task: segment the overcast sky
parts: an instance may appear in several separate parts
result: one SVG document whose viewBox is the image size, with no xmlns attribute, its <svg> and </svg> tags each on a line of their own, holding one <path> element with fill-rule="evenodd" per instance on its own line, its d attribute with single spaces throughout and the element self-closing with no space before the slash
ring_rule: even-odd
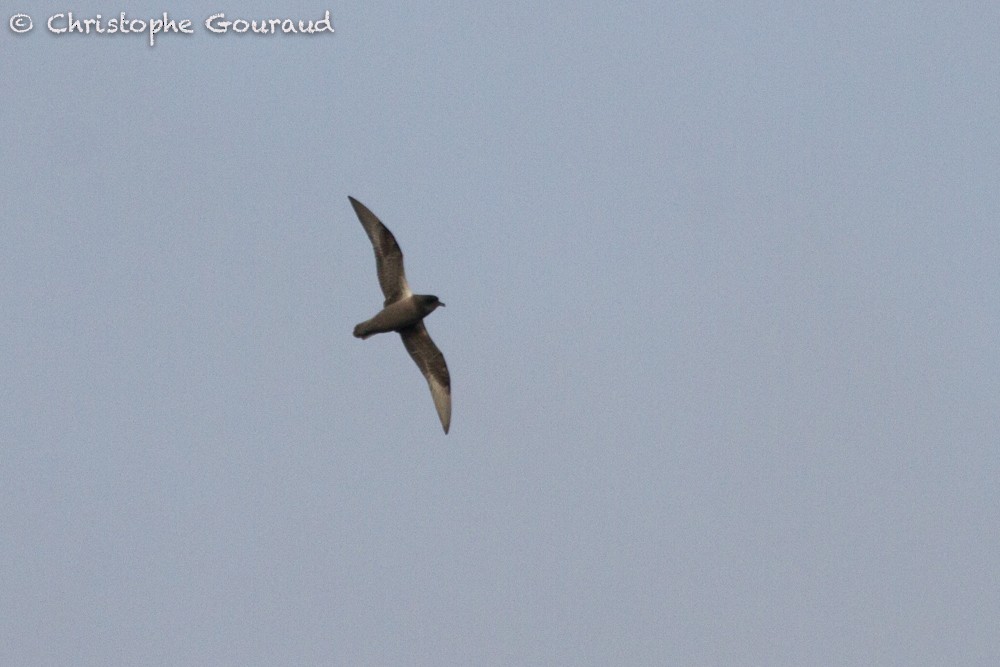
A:
<svg viewBox="0 0 1000 667">
<path fill-rule="evenodd" d="M 191 18 L 193 35 L 51 34 L 44 23 L 54 13 L 118 17 L 118 4 L 33 2 L 0 14 L 0 342 L 0 663 L 7 665 L 994 665 L 1000 663 L 1000 187 L 1000 13 L 992 3 L 629 2 L 257 2 L 210 4 L 128 2 L 129 18 Z M 452 370 L 452 433 L 443 435 L 426 383 L 394 333 L 357 341 L 350 330 L 382 307 L 371 246 L 346 197 L 365 202 L 397 236 L 412 288 L 446 302 L 426 323 Z M 334 35 L 213 35 L 203 26 L 207 16 L 317 20 L 330 9 Z M 18 10 L 31 14 L 34 30 L 17 36 L 7 22 Z"/>
</svg>

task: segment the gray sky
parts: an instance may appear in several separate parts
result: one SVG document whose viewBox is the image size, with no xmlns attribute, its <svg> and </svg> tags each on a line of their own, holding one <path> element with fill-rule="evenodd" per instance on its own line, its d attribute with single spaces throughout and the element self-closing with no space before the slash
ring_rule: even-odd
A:
<svg viewBox="0 0 1000 667">
<path fill-rule="evenodd" d="M 18 37 L 1 21 L 0 350 L 0 663 L 13 665 L 536 664 L 597 665 L 987 665 L 1000 663 L 999 437 L 1000 219 L 1000 16 L 992 3 L 729 3 L 506 2 L 241 3 L 243 7 L 131 2 L 129 16 L 192 18 L 194 35 L 162 35 L 151 49 L 143 35 L 50 35 L 43 24 L 53 12 L 116 16 L 116 5 L 32 2 L 33 32 Z M 447 302 L 426 324 L 451 366 L 454 407 L 451 435 L 443 436 L 426 384 L 395 335 L 357 341 L 350 330 L 381 307 L 372 250 L 346 195 L 362 200 L 393 230 L 406 255 L 410 286 Z M 202 26 L 208 15 L 318 19 L 329 7 L 336 34 L 308 37 L 214 36 Z"/>
</svg>

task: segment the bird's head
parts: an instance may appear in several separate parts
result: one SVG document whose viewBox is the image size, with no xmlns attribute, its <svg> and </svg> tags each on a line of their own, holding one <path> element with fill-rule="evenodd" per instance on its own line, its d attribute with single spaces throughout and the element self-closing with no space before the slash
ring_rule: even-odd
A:
<svg viewBox="0 0 1000 667">
<path fill-rule="evenodd" d="M 436 309 L 439 306 L 445 306 L 445 304 L 439 300 L 438 296 L 432 295 L 420 295 L 418 298 L 424 310 L 429 313 Z"/>
</svg>

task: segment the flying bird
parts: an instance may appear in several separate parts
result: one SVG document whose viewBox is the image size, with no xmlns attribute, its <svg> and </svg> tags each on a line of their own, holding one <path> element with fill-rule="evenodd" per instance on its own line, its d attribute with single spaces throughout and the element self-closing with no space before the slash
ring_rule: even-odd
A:
<svg viewBox="0 0 1000 667">
<path fill-rule="evenodd" d="M 404 273 L 403 254 L 394 236 L 366 206 L 349 195 L 350 201 L 373 246 L 379 283 L 385 298 L 383 309 L 373 317 L 355 326 L 353 332 L 354 337 L 365 339 L 375 334 L 394 331 L 399 333 L 408 352 L 427 380 L 439 418 L 446 434 L 449 430 L 451 415 L 451 397 L 449 372 L 443 355 L 434 343 L 423 324 L 423 319 L 439 306 L 446 306 L 436 296 L 412 294 Z"/>
</svg>

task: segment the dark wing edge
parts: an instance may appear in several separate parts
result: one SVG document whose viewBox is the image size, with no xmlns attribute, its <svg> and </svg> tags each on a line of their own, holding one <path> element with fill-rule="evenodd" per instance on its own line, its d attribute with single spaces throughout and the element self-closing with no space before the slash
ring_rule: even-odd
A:
<svg viewBox="0 0 1000 667">
<path fill-rule="evenodd" d="M 434 343 L 422 321 L 399 331 L 407 351 L 427 380 L 435 406 L 445 433 L 449 431 L 451 416 L 451 404 L 450 375 L 443 355 Z"/>
<path fill-rule="evenodd" d="M 366 206 L 351 196 L 347 196 L 372 244 L 375 255 L 377 272 L 381 289 L 385 297 L 386 306 L 408 295 L 410 291 L 406 280 L 402 252 L 394 236 Z"/>
</svg>

